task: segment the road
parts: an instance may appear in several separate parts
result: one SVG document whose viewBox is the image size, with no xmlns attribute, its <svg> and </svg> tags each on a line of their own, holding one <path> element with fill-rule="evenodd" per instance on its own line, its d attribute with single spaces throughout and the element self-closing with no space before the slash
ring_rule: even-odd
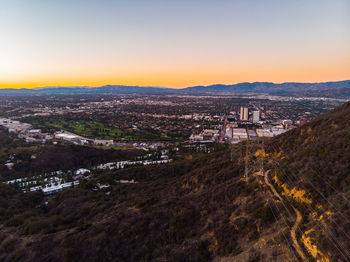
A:
<svg viewBox="0 0 350 262">
<path fill-rule="evenodd" d="M 291 236 L 294 247 L 298 254 L 302 260 L 302 261 L 307 262 L 308 260 L 305 255 L 303 251 L 300 246 L 296 236 L 296 231 L 302 221 L 302 216 L 299 210 L 293 206 L 292 207 L 296 214 L 296 220 L 293 226 L 290 231 Z M 271 170 L 269 170 L 264 173 L 264 178 L 265 184 L 269 186 L 269 187 L 273 193 L 273 195 L 283 202 L 284 200 L 276 190 L 272 184 L 270 183 L 268 175 L 270 171 Z"/>
</svg>

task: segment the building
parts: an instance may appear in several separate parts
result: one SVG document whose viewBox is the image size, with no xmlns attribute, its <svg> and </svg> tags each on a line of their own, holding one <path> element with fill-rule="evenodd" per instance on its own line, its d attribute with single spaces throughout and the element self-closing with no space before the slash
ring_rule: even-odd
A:
<svg viewBox="0 0 350 262">
<path fill-rule="evenodd" d="M 258 137 L 257 133 L 253 130 L 249 130 L 247 131 L 249 139 L 253 140 L 258 138 Z"/>
<path fill-rule="evenodd" d="M 68 132 L 57 132 L 55 133 L 55 137 L 56 139 L 60 139 L 62 140 L 71 142 L 79 140 L 80 138 L 79 136 Z"/>
<path fill-rule="evenodd" d="M 75 175 L 83 175 L 87 173 L 89 173 L 90 175 L 91 171 L 89 169 L 81 168 L 75 171 Z"/>
<path fill-rule="evenodd" d="M 277 129 L 273 130 L 274 129 L 271 130 L 274 136 L 277 136 L 281 134 L 286 132 L 288 130 L 284 129 Z"/>
<path fill-rule="evenodd" d="M 240 110 L 240 120 L 243 121 L 248 121 L 248 108 L 244 107 L 241 107 Z"/>
<path fill-rule="evenodd" d="M 244 140 L 248 139 L 248 137 L 246 129 L 242 128 L 233 128 L 233 139 L 236 140 Z"/>
<path fill-rule="evenodd" d="M 55 139 L 76 144 L 83 144 L 81 145 L 88 144 L 93 144 L 93 140 L 91 139 L 86 138 L 70 132 L 62 130 L 54 133 L 54 137 Z"/>
<path fill-rule="evenodd" d="M 6 163 L 5 166 L 10 170 L 12 170 L 14 165 L 14 163 Z"/>
<path fill-rule="evenodd" d="M 202 141 L 203 140 L 203 136 L 202 135 L 198 135 L 192 134 L 189 139 L 195 141 Z"/>
<path fill-rule="evenodd" d="M 227 127 L 225 131 L 225 136 L 231 139 L 233 138 L 233 128 L 229 127 Z"/>
<path fill-rule="evenodd" d="M 256 134 L 257 132 L 258 137 L 272 137 L 274 136 L 273 132 L 269 129 L 256 129 Z"/>
<path fill-rule="evenodd" d="M 297 122 L 299 125 L 303 125 L 307 123 L 308 122 L 307 118 L 302 118 Z"/>
<path fill-rule="evenodd" d="M 79 186 L 79 181 L 72 181 L 74 182 L 61 183 L 57 185 L 54 185 L 46 187 L 39 186 L 30 188 L 30 191 L 36 191 L 41 189 L 44 195 L 49 195 L 57 193 L 62 191 L 65 189 L 74 187 Z"/>
<path fill-rule="evenodd" d="M 115 143 L 114 142 L 113 140 L 101 140 L 95 139 L 94 141 L 94 145 L 103 146 L 111 146 Z"/>
<path fill-rule="evenodd" d="M 289 119 L 285 119 L 287 120 L 282 120 L 282 124 L 286 127 L 291 126 L 293 123 L 293 121 Z"/>
<path fill-rule="evenodd" d="M 24 132 L 32 128 L 32 125 L 27 123 L 22 123 L 18 121 L 13 120 L 4 118 L 0 118 L 0 125 L 3 126 L 8 129 L 9 132 L 18 133 Z"/>
<path fill-rule="evenodd" d="M 260 121 L 260 111 L 253 111 L 253 123 L 256 123 Z"/>
<path fill-rule="evenodd" d="M 204 137 L 202 138 L 205 140 L 211 140 L 217 138 L 219 135 L 219 130 L 207 129 L 206 129 L 202 131 L 200 135 Z"/>
</svg>

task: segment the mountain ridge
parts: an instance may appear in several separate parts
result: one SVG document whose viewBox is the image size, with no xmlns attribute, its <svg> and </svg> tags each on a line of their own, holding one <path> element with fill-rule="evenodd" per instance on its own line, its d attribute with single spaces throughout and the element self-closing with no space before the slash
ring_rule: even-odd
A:
<svg viewBox="0 0 350 262">
<path fill-rule="evenodd" d="M 188 93 L 192 94 L 209 93 L 265 93 L 273 95 L 305 95 L 305 92 L 309 91 L 314 92 L 316 96 L 321 96 L 325 91 L 329 97 L 338 96 L 343 90 L 346 94 L 350 93 L 348 89 L 350 89 L 350 80 L 344 80 L 342 81 L 320 82 L 311 83 L 295 82 L 272 83 L 274 82 L 245 82 L 234 84 L 216 84 L 204 86 L 205 85 L 192 86 L 178 89 L 174 88 L 162 87 L 129 85 L 105 85 L 96 87 L 84 86 L 60 86 L 39 87 L 30 89 L 26 88 L 14 89 L 8 88 L 0 89 L 0 94 L 90 94 L 88 93 L 95 94 L 112 93 L 119 94 L 173 94 Z M 332 89 L 337 91 L 332 93 Z"/>
<path fill-rule="evenodd" d="M 350 88 L 350 80 L 345 80 L 343 81 L 321 82 L 313 83 L 291 82 L 278 83 L 268 82 L 244 82 L 232 85 L 224 85 L 220 84 L 205 86 L 195 86 L 186 88 L 186 90 L 194 92 L 198 91 L 215 92 L 243 92 L 247 91 L 258 92 L 264 92 L 289 91 L 294 91 L 320 89 L 348 88 Z"/>
</svg>

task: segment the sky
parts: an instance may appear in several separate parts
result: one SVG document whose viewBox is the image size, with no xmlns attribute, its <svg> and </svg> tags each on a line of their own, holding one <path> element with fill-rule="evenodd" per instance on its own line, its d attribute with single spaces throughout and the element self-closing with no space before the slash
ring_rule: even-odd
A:
<svg viewBox="0 0 350 262">
<path fill-rule="evenodd" d="M 289 81 L 308 82 L 336 81 L 350 79 L 350 0 L 344 0 L 150 0 L 0 0 L 0 88 L 26 88 L 46 86 L 100 86 L 104 84 L 180 87 L 215 84 L 229 84 L 260 81 L 285 82 Z"/>
</svg>

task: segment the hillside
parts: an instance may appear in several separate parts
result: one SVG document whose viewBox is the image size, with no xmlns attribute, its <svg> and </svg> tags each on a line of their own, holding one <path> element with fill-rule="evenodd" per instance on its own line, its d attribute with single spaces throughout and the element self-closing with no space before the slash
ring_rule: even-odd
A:
<svg viewBox="0 0 350 262">
<path fill-rule="evenodd" d="M 80 188 L 61 193 L 57 198 L 48 200 L 47 206 L 42 204 L 43 196 L 38 193 L 19 194 L 3 185 L 1 199 L 2 244 L 3 254 L 0 259 L 11 262 L 14 258 L 30 261 L 60 261 L 65 260 L 74 261 L 78 258 L 88 261 L 106 260 L 129 261 L 205 261 L 216 257 L 239 256 L 243 262 L 248 258 L 269 257 L 273 255 L 280 257 L 290 256 L 288 247 L 277 247 L 282 237 L 281 232 L 274 232 L 271 210 L 267 207 L 268 192 L 260 191 L 258 182 L 247 184 L 240 179 L 239 167 L 230 161 L 229 157 L 220 153 L 210 157 L 209 164 L 207 157 L 175 163 L 167 167 L 142 167 L 116 172 L 105 173 L 95 180 L 111 184 L 110 195 L 106 195 L 104 191 L 92 191 L 91 187 L 95 182 L 90 182 Z M 259 248 L 263 244 L 260 231 L 267 239 L 277 239 L 262 253 Z M 127 179 L 134 178 L 138 184 L 117 184 L 115 179 Z"/>
<path fill-rule="evenodd" d="M 329 254 L 325 251 L 321 252 L 332 261 L 339 259 L 343 261 L 349 261 L 350 239 L 350 144 L 350 103 L 347 103 L 301 127 L 268 141 L 265 146 L 266 152 L 281 152 L 283 158 L 277 161 L 267 160 L 267 167 L 277 171 L 271 175 L 271 180 L 275 182 L 275 186 L 285 195 L 287 200 L 302 211 L 304 219 L 304 232 L 310 232 L 303 237 L 308 238 L 313 245 L 318 247 L 317 257 L 321 257 L 320 250 L 327 250 Z"/>
<path fill-rule="evenodd" d="M 22 194 L 7 185 L 0 184 L 0 261 L 20 261 L 153 261 L 300 261 L 301 257 L 295 248 L 291 233 L 295 228 L 296 239 L 308 261 L 348 261 L 350 257 L 349 251 L 350 221 L 349 201 L 350 197 L 350 102 L 307 124 L 273 139 L 249 144 L 248 151 L 249 179 L 244 179 L 246 144 L 242 143 L 209 155 L 189 155 L 165 166 L 136 167 L 117 171 L 107 171 L 98 175 L 80 187 L 62 192 L 55 198 L 46 198 L 40 193 L 30 193 Z M 92 190 L 96 183 L 111 184 L 109 188 L 96 191 Z M 122 184 L 117 182 L 121 179 L 128 180 L 135 178 L 136 184 Z M 282 199 L 275 196 L 266 180 L 270 182 Z"/>
</svg>

